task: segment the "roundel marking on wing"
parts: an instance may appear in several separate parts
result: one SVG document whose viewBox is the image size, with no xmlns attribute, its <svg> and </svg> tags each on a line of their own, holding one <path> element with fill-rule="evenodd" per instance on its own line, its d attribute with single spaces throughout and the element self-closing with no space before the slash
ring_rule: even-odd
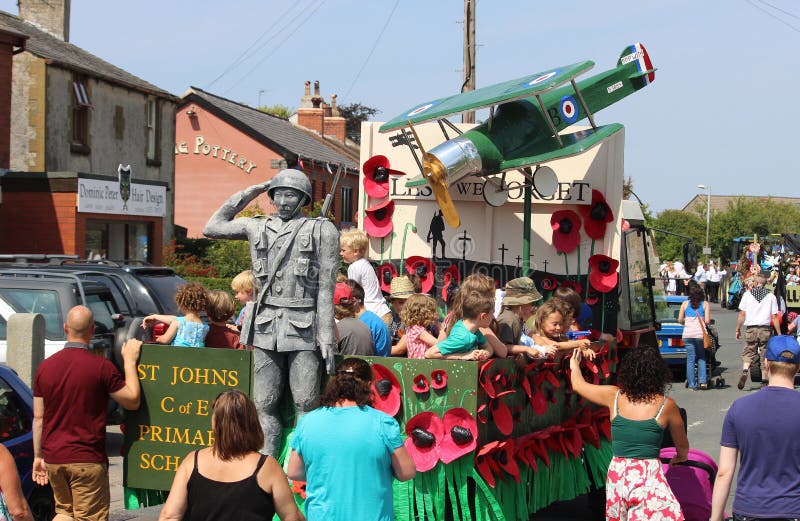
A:
<svg viewBox="0 0 800 521">
<path fill-rule="evenodd" d="M 435 105 L 435 103 L 428 103 L 426 104 L 421 106 L 413 110 L 406 115 L 406 117 L 412 117 L 417 115 L 429 109 Z"/>
<path fill-rule="evenodd" d="M 548 73 L 539 76 L 529 81 L 526 85 L 528 86 L 532 86 L 545 81 L 555 76 L 560 71 L 555 70 Z"/>
<path fill-rule="evenodd" d="M 570 124 L 575 123 L 578 119 L 579 109 L 576 101 L 574 97 L 570 95 L 566 95 L 560 100 L 559 111 L 561 116 L 564 121 Z"/>
</svg>

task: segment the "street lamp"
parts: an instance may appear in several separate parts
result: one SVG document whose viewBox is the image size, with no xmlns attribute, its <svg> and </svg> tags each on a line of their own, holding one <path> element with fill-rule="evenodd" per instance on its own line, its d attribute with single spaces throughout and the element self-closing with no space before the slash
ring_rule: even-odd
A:
<svg viewBox="0 0 800 521">
<path fill-rule="evenodd" d="M 706 236 L 706 240 L 705 247 L 703 251 L 704 255 L 710 255 L 711 251 L 709 247 L 710 216 L 710 206 L 711 190 L 709 185 L 701 184 L 697 185 L 697 187 L 702 190 L 707 190 L 707 203 Z"/>
</svg>

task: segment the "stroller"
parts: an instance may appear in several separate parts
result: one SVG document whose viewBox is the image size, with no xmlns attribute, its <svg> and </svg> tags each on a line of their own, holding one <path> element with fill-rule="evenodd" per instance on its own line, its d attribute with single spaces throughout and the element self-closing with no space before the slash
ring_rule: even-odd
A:
<svg viewBox="0 0 800 521">
<path fill-rule="evenodd" d="M 717 371 L 719 364 L 716 358 L 716 352 L 720 349 L 719 336 L 716 326 L 713 323 L 707 327 L 709 335 L 712 340 L 712 348 L 705 351 L 706 355 L 706 379 L 709 389 L 714 388 L 720 388 L 724 387 L 726 383 L 724 379 Z M 688 380 L 686 384 L 688 386 Z"/>
<path fill-rule="evenodd" d="M 696 449 L 689 449 L 687 461 L 675 466 L 669 466 L 669 462 L 676 453 L 675 447 L 661 448 L 660 457 L 665 475 L 669 485 L 681 506 L 686 521 L 706 521 L 710 518 L 713 487 L 717 472 L 717 464 L 708 454 Z"/>
</svg>

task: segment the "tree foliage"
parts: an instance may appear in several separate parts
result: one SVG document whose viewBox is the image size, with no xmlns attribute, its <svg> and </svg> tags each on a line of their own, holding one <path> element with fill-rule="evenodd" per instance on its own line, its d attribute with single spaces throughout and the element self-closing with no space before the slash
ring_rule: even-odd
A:
<svg viewBox="0 0 800 521">
<path fill-rule="evenodd" d="M 276 105 L 262 106 L 258 107 L 258 110 L 266 113 L 283 119 L 287 119 L 294 113 L 294 109 L 288 106 L 281 104 L 274 104 Z"/>
<path fill-rule="evenodd" d="M 345 118 L 346 124 L 346 137 L 359 144 L 360 142 L 361 123 L 367 121 L 372 117 L 380 113 L 378 109 L 357 103 L 350 103 L 338 107 L 341 116 Z"/>
<path fill-rule="evenodd" d="M 800 232 L 800 208 L 794 204 L 741 197 L 730 203 L 724 211 L 711 211 L 710 222 L 709 245 L 712 251 L 711 258 L 718 258 L 724 263 L 731 261 L 732 241 L 736 237 Z M 653 219 L 648 221 L 649 226 L 692 237 L 699 249 L 705 245 L 706 223 L 706 208 L 704 200 L 694 211 L 664 210 Z M 664 234 L 656 233 L 656 238 L 659 254 L 662 259 L 672 260 L 681 258 L 684 239 Z"/>
</svg>

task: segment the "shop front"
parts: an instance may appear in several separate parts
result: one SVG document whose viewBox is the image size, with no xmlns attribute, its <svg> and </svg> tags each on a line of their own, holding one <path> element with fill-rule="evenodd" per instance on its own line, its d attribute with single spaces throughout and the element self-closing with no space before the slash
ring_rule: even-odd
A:
<svg viewBox="0 0 800 521">
<path fill-rule="evenodd" d="M 95 260 L 104 259 L 131 262 L 161 263 L 164 225 L 168 202 L 166 182 L 134 180 L 124 173 L 117 177 L 61 172 L 39 173 L 23 173 L 9 172 L 0 178 L 2 189 L 2 202 L 0 208 L 0 252 L 7 254 L 67 254 Z"/>
</svg>

